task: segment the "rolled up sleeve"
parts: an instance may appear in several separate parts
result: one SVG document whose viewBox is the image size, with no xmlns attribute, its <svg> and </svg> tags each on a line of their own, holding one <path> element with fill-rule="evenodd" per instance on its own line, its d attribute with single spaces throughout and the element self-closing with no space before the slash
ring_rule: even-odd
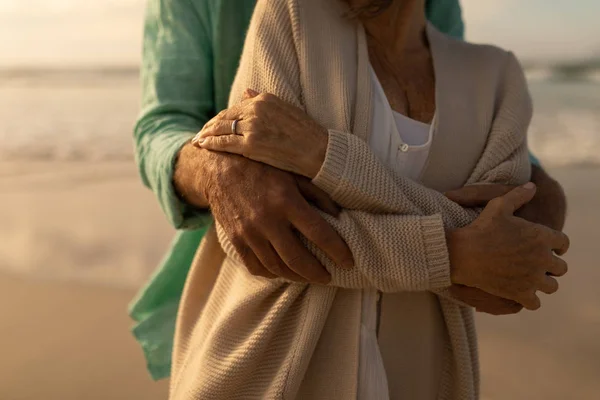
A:
<svg viewBox="0 0 600 400">
<path fill-rule="evenodd" d="M 209 26 L 206 19 L 208 12 L 198 7 L 206 7 L 206 1 L 194 5 L 188 0 L 149 0 L 146 10 L 141 73 L 142 108 L 134 129 L 134 144 L 136 161 L 143 183 L 153 191 L 170 223 L 177 229 L 201 229 L 212 221 L 209 210 L 199 210 L 185 203 L 178 197 L 173 185 L 174 166 L 180 149 L 214 115 L 212 55 Z"/>
</svg>

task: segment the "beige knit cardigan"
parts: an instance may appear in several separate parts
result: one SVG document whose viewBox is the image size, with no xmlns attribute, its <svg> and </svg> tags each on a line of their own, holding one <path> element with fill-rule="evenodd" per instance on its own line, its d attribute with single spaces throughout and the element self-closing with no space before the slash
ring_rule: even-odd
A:
<svg viewBox="0 0 600 400">
<path fill-rule="evenodd" d="M 358 22 L 342 17 L 347 7 L 336 0 L 258 0 L 229 103 L 240 102 L 244 88 L 273 93 L 303 109 L 330 132 L 326 160 L 314 183 L 329 193 L 344 209 L 339 218 L 325 217 L 352 249 L 356 264 L 353 270 L 340 269 L 310 243 L 306 244 L 333 275 L 330 286 L 311 285 L 253 277 L 246 270 L 219 226 L 210 230 L 200 246 L 188 278 L 179 313 L 174 348 L 170 398 L 175 400 L 292 399 L 356 399 L 362 287 L 388 292 L 431 290 L 438 293 L 447 331 L 440 399 L 477 399 L 479 390 L 478 358 L 473 313 L 444 294 L 451 281 L 444 229 L 465 226 L 474 220 L 478 212 L 461 207 L 445 198 L 441 192 L 475 183 L 525 183 L 531 171 L 527 156 L 526 133 L 531 116 L 531 103 L 522 71 L 514 55 L 494 47 L 469 44 L 449 38 L 429 26 L 427 32 L 433 57 L 436 80 L 436 112 L 434 141 L 420 185 L 391 172 L 374 156 L 366 142 L 370 122 L 372 90 L 368 72 L 369 59 L 364 29 Z"/>
</svg>

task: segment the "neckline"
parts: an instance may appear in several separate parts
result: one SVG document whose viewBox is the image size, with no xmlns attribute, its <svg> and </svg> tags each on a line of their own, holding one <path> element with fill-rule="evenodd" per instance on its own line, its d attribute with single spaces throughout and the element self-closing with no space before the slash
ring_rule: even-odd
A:
<svg viewBox="0 0 600 400">
<path fill-rule="evenodd" d="M 427 160 L 419 179 L 422 184 L 428 187 L 449 187 L 449 182 L 455 182 L 463 177 L 458 178 L 457 173 L 446 167 L 455 163 L 456 153 L 448 150 L 453 148 L 463 140 L 468 140 L 469 132 L 454 128 L 461 119 L 460 116 L 471 110 L 464 101 L 457 101 L 452 94 L 461 92 L 464 88 L 465 80 L 461 78 L 465 73 L 464 69 L 457 69 L 457 65 L 464 67 L 465 63 L 462 59 L 465 55 L 464 42 L 446 35 L 439 31 L 428 21 L 426 29 L 426 34 L 430 45 L 435 79 L 435 105 L 436 113 L 431 125 L 434 135 Z M 372 81 L 369 76 L 369 61 L 368 48 L 365 30 L 363 24 L 357 23 L 355 27 L 357 34 L 356 50 L 357 62 L 356 76 L 355 108 L 351 122 L 352 130 L 357 136 L 367 141 L 370 134 L 372 110 Z"/>
<path fill-rule="evenodd" d="M 435 117 L 435 112 L 434 114 L 434 118 L 433 116 L 432 122 L 428 123 L 417 120 L 409 117 L 403 114 L 392 109 L 391 110 L 392 112 L 395 117 L 398 117 L 414 125 L 417 125 L 429 128 L 432 124 L 433 120 Z"/>
<path fill-rule="evenodd" d="M 431 147 L 434 131 L 434 122 L 436 118 L 437 110 L 434 113 L 432 123 L 428 124 L 411 118 L 393 110 L 378 78 L 369 61 L 369 71 L 376 88 L 383 100 L 386 111 L 391 118 L 397 134 L 397 139 L 400 143 L 401 146 L 407 146 L 406 151 L 419 151 Z M 419 128 L 425 128 L 428 133 L 427 139 L 425 143 L 418 145 L 411 145 L 405 142 L 397 123 L 396 116 L 400 117 L 407 122 L 414 125 L 419 125 Z M 371 131 L 366 134 L 370 136 Z M 371 129 L 370 122 L 369 124 L 369 129 Z"/>
</svg>

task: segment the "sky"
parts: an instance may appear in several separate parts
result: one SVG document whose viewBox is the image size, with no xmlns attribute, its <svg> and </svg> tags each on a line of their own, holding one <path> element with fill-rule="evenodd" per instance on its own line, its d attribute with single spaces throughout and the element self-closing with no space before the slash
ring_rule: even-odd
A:
<svg viewBox="0 0 600 400">
<path fill-rule="evenodd" d="M 0 66 L 105 65 L 136 65 L 139 61 L 143 11 L 146 0 L 0 0 Z M 468 40 L 495 44 L 514 51 L 522 60 L 556 59 L 565 60 L 583 58 L 593 53 L 600 55 L 600 0 L 462 0 Z"/>
</svg>

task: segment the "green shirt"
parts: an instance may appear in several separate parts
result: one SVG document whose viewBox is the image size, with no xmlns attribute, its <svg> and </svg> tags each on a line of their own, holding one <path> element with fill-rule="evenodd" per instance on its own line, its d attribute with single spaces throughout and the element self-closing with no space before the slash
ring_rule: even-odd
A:
<svg viewBox="0 0 600 400">
<path fill-rule="evenodd" d="M 169 377 L 176 315 L 179 302 L 190 266 L 200 241 L 212 221 L 210 213 L 197 210 L 180 201 L 176 195 L 172 183 L 174 160 L 179 150 L 206 122 L 227 105 L 230 88 L 236 72 L 246 32 L 255 3 L 250 0 L 148 0 L 145 22 L 143 45 L 143 61 L 141 70 L 142 92 L 142 110 L 134 130 L 135 156 L 143 182 L 155 193 L 164 212 L 170 222 L 178 231 L 167 254 L 149 282 L 138 294 L 130 305 L 129 312 L 135 323 L 133 333 L 144 350 L 149 370 L 154 379 Z M 441 31 L 460 38 L 464 35 L 459 0 L 427 0 L 427 18 Z"/>
</svg>

